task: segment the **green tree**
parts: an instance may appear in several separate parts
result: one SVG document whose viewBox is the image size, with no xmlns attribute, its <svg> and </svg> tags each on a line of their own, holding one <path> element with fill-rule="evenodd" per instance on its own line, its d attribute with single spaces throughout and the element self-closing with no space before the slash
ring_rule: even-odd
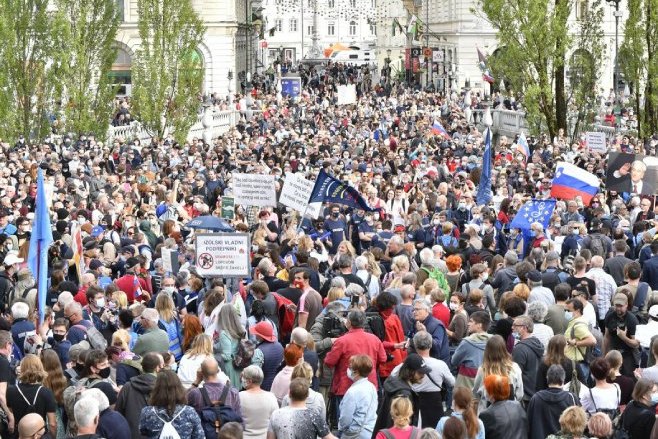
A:
<svg viewBox="0 0 658 439">
<path fill-rule="evenodd" d="M 48 116 L 61 91 L 58 85 L 62 74 L 66 51 L 68 33 L 62 14 L 48 9 L 48 0 L 0 0 L 0 61 L 0 117 L 0 135 L 11 137 L 22 134 L 27 138 L 39 139 L 46 135 L 50 127 Z"/>
<path fill-rule="evenodd" d="M 638 130 L 640 135 L 651 134 L 658 125 L 658 0 L 628 0 L 628 8 L 629 14 L 625 23 L 624 38 L 619 55 L 621 71 L 633 90 L 633 98 L 638 119 Z M 643 100 L 645 105 L 640 106 Z"/>
<path fill-rule="evenodd" d="M 479 0 L 480 10 L 475 12 L 488 21 L 496 29 L 500 50 L 497 56 L 491 58 L 491 70 L 495 77 L 503 78 L 510 87 L 523 93 L 528 120 L 532 126 L 545 127 L 551 136 L 555 135 L 559 129 L 567 130 L 567 119 L 568 99 L 566 91 L 565 76 L 567 54 L 574 48 L 575 34 L 576 30 L 570 28 L 568 20 L 576 0 L 554 0 L 550 2 L 531 0 Z M 601 26 L 599 21 L 591 26 Z"/>
<path fill-rule="evenodd" d="M 596 0 L 591 3 L 586 11 L 581 11 L 582 16 L 575 26 L 575 33 L 574 50 L 570 57 L 568 65 L 569 71 L 569 92 L 567 99 L 572 131 L 568 133 L 572 138 L 576 138 L 580 133 L 584 125 L 592 123 L 597 112 L 596 103 L 596 79 L 600 76 L 601 63 L 596 61 L 604 58 L 605 54 L 604 33 L 601 25 L 604 13 L 600 0 Z"/>
<path fill-rule="evenodd" d="M 133 68 L 133 111 L 137 118 L 151 135 L 163 138 L 167 129 L 171 129 L 174 136 L 180 141 L 184 140 L 189 129 L 196 119 L 203 76 L 195 52 L 202 40 L 205 30 L 202 20 L 192 7 L 191 0 L 138 0 L 138 26 L 141 44 L 136 53 Z"/>
<path fill-rule="evenodd" d="M 116 57 L 115 41 L 120 21 L 115 0 L 57 0 L 57 8 L 66 18 L 69 37 L 68 42 L 69 51 L 65 65 L 66 73 L 60 78 L 64 94 L 63 111 L 66 131 L 77 133 L 90 132 L 103 137 L 107 131 L 112 114 L 112 101 L 115 95 L 115 91 L 111 83 L 109 72 Z"/>
</svg>

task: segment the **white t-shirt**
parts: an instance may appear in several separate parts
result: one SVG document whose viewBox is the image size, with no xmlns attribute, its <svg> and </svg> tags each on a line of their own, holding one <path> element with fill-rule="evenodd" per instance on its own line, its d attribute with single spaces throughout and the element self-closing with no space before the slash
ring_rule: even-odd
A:
<svg viewBox="0 0 658 439">
<path fill-rule="evenodd" d="M 583 314 L 583 316 L 587 322 L 590 326 L 590 328 L 598 327 L 598 325 L 596 317 L 596 312 L 592 304 L 588 302 L 584 307 Z"/>
<path fill-rule="evenodd" d="M 257 393 L 253 393 L 246 391 L 241 391 L 239 394 L 240 398 L 241 412 L 244 422 L 244 428 L 243 437 L 246 439 L 262 439 L 266 437 L 270 417 L 273 412 L 279 408 L 276 397 L 270 392 L 264 391 Z"/>
<path fill-rule="evenodd" d="M 580 395 L 581 407 L 591 415 L 600 409 L 617 409 L 620 403 L 620 388 L 616 383 L 608 388 L 599 388 L 595 387 L 590 389 L 585 386 L 581 386 Z"/>
</svg>

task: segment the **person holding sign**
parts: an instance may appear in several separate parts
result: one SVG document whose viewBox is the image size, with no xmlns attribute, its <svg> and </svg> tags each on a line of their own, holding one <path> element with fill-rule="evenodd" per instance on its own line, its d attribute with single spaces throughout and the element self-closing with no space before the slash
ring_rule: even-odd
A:
<svg viewBox="0 0 658 439">
<path fill-rule="evenodd" d="M 613 173 L 611 181 L 611 186 L 617 187 L 620 191 L 644 195 L 653 195 L 655 192 L 655 183 L 644 178 L 648 166 L 642 160 L 636 160 L 631 163 L 624 163 L 619 169 Z"/>
</svg>

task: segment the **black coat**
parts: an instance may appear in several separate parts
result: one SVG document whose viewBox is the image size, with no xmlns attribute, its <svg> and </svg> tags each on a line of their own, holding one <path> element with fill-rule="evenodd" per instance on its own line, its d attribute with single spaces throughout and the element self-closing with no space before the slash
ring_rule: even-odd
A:
<svg viewBox="0 0 658 439">
<path fill-rule="evenodd" d="M 556 433 L 560 430 L 559 417 L 566 408 L 576 404 L 576 400 L 573 394 L 558 388 L 549 388 L 549 389 L 538 391 L 530 400 L 527 411 L 529 435 L 527 439 L 545 439 L 548 435 Z"/>
<path fill-rule="evenodd" d="M 397 376 L 389 376 L 384 383 L 383 388 L 384 392 L 382 401 L 377 418 L 372 437 L 374 439 L 377 433 L 383 429 L 393 427 L 393 421 L 390 414 L 390 410 L 392 401 L 395 397 L 401 396 L 409 398 L 413 405 L 414 410 L 410 425 L 417 425 L 419 411 L 418 396 L 407 382 L 403 381 Z"/>
<path fill-rule="evenodd" d="M 485 430 L 485 437 L 488 439 L 528 439 L 528 430 L 526 413 L 519 402 L 506 400 L 496 402 L 480 413 L 479 417 L 483 422 Z"/>
<path fill-rule="evenodd" d="M 649 407 L 641 403 L 632 400 L 625 408 L 622 418 L 623 425 L 630 435 L 630 439 L 644 439 L 650 437 L 655 422 L 656 406 Z"/>
</svg>

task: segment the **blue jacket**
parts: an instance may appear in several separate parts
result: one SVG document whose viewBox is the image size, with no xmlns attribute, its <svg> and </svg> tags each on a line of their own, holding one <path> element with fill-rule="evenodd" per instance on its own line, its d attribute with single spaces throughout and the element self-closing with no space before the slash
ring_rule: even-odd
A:
<svg viewBox="0 0 658 439">
<path fill-rule="evenodd" d="M 422 323 L 425 327 L 427 332 L 431 335 L 433 340 L 431 349 L 430 350 L 430 356 L 443 361 L 447 364 L 450 364 L 449 342 L 446 330 L 442 322 L 434 317 L 430 314 Z"/>
<path fill-rule="evenodd" d="M 348 435 L 352 438 L 357 437 L 360 439 L 371 439 L 377 416 L 378 399 L 376 387 L 366 378 L 360 378 L 351 385 L 341 400 L 340 405 L 338 424 L 339 431 L 341 435 Z"/>
<path fill-rule="evenodd" d="M 264 342 L 258 345 L 258 349 L 263 353 L 264 361 L 262 367 L 264 377 L 261 386 L 262 390 L 270 391 L 274 379 L 278 371 L 278 367 L 283 361 L 283 352 L 284 350 L 281 344 L 277 341 L 273 342 Z"/>
<path fill-rule="evenodd" d="M 658 289 L 658 256 L 653 256 L 645 262 L 643 266 L 642 271 L 641 281 L 647 282 L 650 286 L 652 291 Z"/>
</svg>

